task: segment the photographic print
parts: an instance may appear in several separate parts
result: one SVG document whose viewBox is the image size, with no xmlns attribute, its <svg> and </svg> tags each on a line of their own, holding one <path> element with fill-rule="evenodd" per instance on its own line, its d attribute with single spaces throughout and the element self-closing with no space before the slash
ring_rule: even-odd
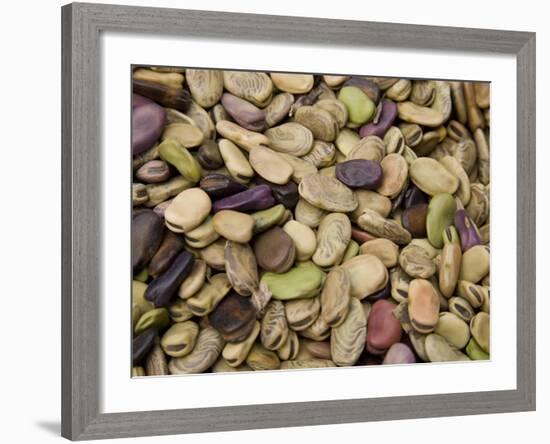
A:
<svg viewBox="0 0 550 444">
<path fill-rule="evenodd" d="M 490 359 L 490 83 L 465 81 L 205 69 L 133 65 L 132 70 L 132 225 L 132 376 L 143 376 L 425 363 Z"/>
</svg>

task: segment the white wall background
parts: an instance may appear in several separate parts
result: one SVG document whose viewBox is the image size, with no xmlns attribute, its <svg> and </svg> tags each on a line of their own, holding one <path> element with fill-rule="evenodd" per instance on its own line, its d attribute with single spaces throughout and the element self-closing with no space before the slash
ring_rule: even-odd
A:
<svg viewBox="0 0 550 444">
<path fill-rule="evenodd" d="M 60 6 L 64 3 L 57 0 L 4 2 L 1 21 L 0 114 L 0 193 L 2 205 L 0 240 L 0 328 L 3 334 L 0 349 L 0 404 L 2 423 L 0 434 L 2 442 L 50 443 L 60 441 L 60 87 Z M 548 354 L 549 324 L 544 315 L 550 312 L 550 303 L 543 287 L 546 268 L 544 251 L 550 247 L 544 228 L 550 214 L 546 192 L 550 187 L 550 177 L 545 168 L 550 159 L 543 134 L 550 115 L 546 107 L 549 96 L 550 63 L 547 56 L 550 50 L 550 31 L 544 2 L 523 0 L 521 6 L 465 0 L 453 5 L 430 0 L 379 2 L 359 2 L 355 0 L 340 0 L 331 2 L 283 0 L 264 2 L 240 0 L 138 1 L 119 1 L 127 4 L 366 20 L 533 31 L 537 32 L 538 124 L 538 225 L 544 229 L 538 245 L 539 297 L 537 301 L 538 412 L 297 428 L 134 439 L 124 442 L 165 443 L 184 440 L 188 443 L 240 442 L 244 443 L 307 442 L 332 443 L 346 440 L 437 443 L 490 442 L 520 442 L 532 435 L 534 443 L 545 441 L 534 436 L 546 433 L 545 421 L 550 415 L 550 391 L 547 375 L 550 371 L 550 359 Z"/>
</svg>

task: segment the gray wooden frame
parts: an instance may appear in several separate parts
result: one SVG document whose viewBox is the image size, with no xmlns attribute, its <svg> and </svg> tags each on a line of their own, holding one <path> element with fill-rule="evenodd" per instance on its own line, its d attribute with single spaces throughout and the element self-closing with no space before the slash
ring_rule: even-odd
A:
<svg viewBox="0 0 550 444">
<path fill-rule="evenodd" d="M 77 3 L 62 7 L 62 387 L 62 436 L 75 440 L 326 424 L 535 410 L 535 33 L 321 19 Z M 369 46 L 509 54 L 517 57 L 517 378 L 517 390 L 293 403 L 106 414 L 99 411 L 100 245 L 100 105 L 99 101 L 100 61 L 99 34 L 104 31 L 168 34 L 173 35 L 331 45 Z"/>
</svg>

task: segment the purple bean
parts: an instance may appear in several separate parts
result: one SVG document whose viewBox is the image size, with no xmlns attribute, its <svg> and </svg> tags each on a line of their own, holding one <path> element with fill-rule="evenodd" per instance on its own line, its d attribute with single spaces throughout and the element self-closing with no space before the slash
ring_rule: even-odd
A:
<svg viewBox="0 0 550 444">
<path fill-rule="evenodd" d="M 221 98 L 221 102 L 225 109 L 236 122 L 243 127 L 252 131 L 262 131 L 265 127 L 265 112 L 249 102 L 234 95 L 228 93 L 224 93 Z"/>
<path fill-rule="evenodd" d="M 165 110 L 154 102 L 137 94 L 133 94 L 132 125 L 132 151 L 134 155 L 142 153 L 152 147 L 159 138 L 161 134 L 166 121 L 166 115 Z"/>
<path fill-rule="evenodd" d="M 372 190 L 378 188 L 382 181 L 382 169 L 379 163 L 375 161 L 362 159 L 356 159 L 338 163 L 336 166 L 335 173 L 337 178 L 346 185 L 352 188 L 363 188 Z"/>
<path fill-rule="evenodd" d="M 424 203 L 428 203 L 429 200 L 427 195 L 422 191 L 411 181 L 409 186 L 405 194 L 403 202 L 403 209 L 406 209 L 418 204 Z"/>
<path fill-rule="evenodd" d="M 386 101 L 382 103 L 382 107 L 380 115 L 377 123 L 369 123 L 364 125 L 360 128 L 359 133 L 362 138 L 373 135 L 378 137 L 383 138 L 385 134 L 392 125 L 397 116 L 397 106 L 394 102 Z"/>
<path fill-rule="evenodd" d="M 459 235 L 461 243 L 462 252 L 464 252 L 476 245 L 481 245 L 482 243 L 478 230 L 475 224 L 470 217 L 466 213 L 465 209 L 460 209 L 456 211 L 454 219 L 454 223 Z"/>
<path fill-rule="evenodd" d="M 165 272 L 154 279 L 148 286 L 144 296 L 145 299 L 154 303 L 155 307 L 165 307 L 169 305 L 173 297 L 176 293 L 183 280 L 189 275 L 194 263 L 194 256 L 187 251 L 183 251 L 176 258 Z"/>
<path fill-rule="evenodd" d="M 214 203 L 212 207 L 213 214 L 221 210 L 231 210 L 247 212 L 260 210 L 272 207 L 276 203 L 269 186 L 265 185 L 261 185 L 219 200 Z"/>
<path fill-rule="evenodd" d="M 387 352 L 382 363 L 383 364 L 404 364 L 415 363 L 416 359 L 414 354 L 410 348 L 406 345 L 400 342 L 399 342 L 392 345 Z"/>
</svg>

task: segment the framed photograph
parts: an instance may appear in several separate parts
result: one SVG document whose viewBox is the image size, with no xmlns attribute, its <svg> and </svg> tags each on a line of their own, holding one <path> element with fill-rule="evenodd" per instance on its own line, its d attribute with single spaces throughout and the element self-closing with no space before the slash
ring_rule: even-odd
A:
<svg viewBox="0 0 550 444">
<path fill-rule="evenodd" d="M 62 435 L 73 440 L 252 429 L 535 410 L 535 33 L 76 3 L 62 7 L 63 92 L 62 227 Z"/>
</svg>

